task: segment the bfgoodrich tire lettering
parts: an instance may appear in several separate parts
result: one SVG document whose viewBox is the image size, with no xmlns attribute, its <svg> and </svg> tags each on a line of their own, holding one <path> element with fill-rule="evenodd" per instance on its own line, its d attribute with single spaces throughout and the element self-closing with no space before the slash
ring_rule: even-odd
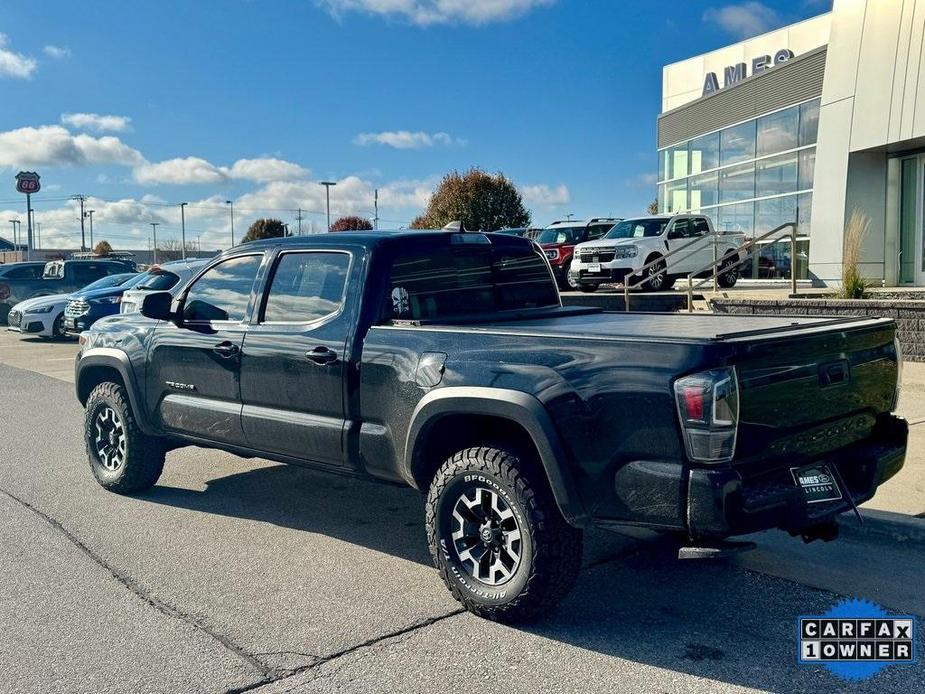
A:
<svg viewBox="0 0 925 694">
<path fill-rule="evenodd" d="M 564 520 L 538 467 L 501 448 L 478 447 L 462 450 L 446 461 L 438 471 L 430 487 L 426 508 L 427 529 L 431 555 L 446 585 L 457 600 L 470 611 L 485 618 L 501 621 L 520 621 L 554 608 L 573 586 L 580 567 L 583 535 Z M 471 505 L 474 512 L 467 517 L 470 530 L 463 532 L 460 518 Z M 472 537 L 482 538 L 482 546 L 474 547 Z M 485 558 L 479 569 L 473 556 Z"/>
<path fill-rule="evenodd" d="M 138 493 L 154 485 L 162 472 L 165 456 L 165 447 L 162 439 L 144 435 L 138 427 L 124 388 L 117 383 L 105 382 L 95 387 L 87 400 L 85 416 L 85 443 L 91 469 L 99 484 L 110 491 L 122 494 Z"/>
</svg>

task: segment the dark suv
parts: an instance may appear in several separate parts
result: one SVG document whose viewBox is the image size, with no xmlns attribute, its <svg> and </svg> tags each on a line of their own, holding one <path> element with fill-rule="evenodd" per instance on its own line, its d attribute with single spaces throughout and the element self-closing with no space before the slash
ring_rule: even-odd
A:
<svg viewBox="0 0 925 694">
<path fill-rule="evenodd" d="M 534 240 L 542 247 L 550 263 L 558 286 L 560 290 L 578 289 L 577 283 L 569 279 L 569 269 L 572 260 L 574 248 L 577 244 L 602 238 L 621 218 L 593 218 L 589 220 L 556 221 L 541 231 Z"/>
</svg>

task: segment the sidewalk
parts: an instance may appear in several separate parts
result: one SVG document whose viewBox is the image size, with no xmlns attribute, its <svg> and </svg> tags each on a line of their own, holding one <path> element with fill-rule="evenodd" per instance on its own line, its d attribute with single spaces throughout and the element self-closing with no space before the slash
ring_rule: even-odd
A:
<svg viewBox="0 0 925 694">
<path fill-rule="evenodd" d="M 910 435 L 906 462 L 903 470 L 879 489 L 875 497 L 863 506 L 864 509 L 874 509 L 920 517 L 925 526 L 925 363 L 913 362 L 905 362 L 903 373 L 903 383 L 898 413 L 908 419 L 910 426 Z"/>
</svg>

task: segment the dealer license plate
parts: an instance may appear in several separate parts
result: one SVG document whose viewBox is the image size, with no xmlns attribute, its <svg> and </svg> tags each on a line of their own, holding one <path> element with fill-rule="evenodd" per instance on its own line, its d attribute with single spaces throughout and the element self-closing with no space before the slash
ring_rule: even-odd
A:
<svg viewBox="0 0 925 694">
<path fill-rule="evenodd" d="M 592 273 L 599 273 L 602 271 L 601 264 L 599 263 L 591 263 L 588 267 L 588 271 Z"/>
<path fill-rule="evenodd" d="M 811 465 L 800 468 L 790 468 L 795 482 L 803 491 L 807 503 L 817 503 L 837 500 L 843 497 L 836 479 L 827 465 Z"/>
</svg>

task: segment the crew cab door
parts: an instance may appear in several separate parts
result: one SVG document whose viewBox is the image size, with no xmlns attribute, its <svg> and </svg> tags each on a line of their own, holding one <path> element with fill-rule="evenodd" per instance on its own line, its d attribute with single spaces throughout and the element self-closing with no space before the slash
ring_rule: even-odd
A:
<svg viewBox="0 0 925 694">
<path fill-rule="evenodd" d="M 146 380 L 149 411 L 154 413 L 165 430 L 202 439 L 236 445 L 245 445 L 241 419 L 241 406 L 239 382 L 241 349 L 246 329 L 246 321 L 254 302 L 254 287 L 263 258 L 261 253 L 233 257 L 214 265 L 190 285 L 178 304 L 182 318 L 176 323 L 164 320 L 155 330 L 149 347 Z"/>
<path fill-rule="evenodd" d="M 303 460 L 333 465 L 344 465 L 343 435 L 345 424 L 345 384 L 348 362 L 348 343 L 356 322 L 358 281 L 348 282 L 359 251 L 299 249 L 279 252 L 268 275 L 263 295 L 244 341 L 241 366 L 242 423 L 249 447 Z"/>
<path fill-rule="evenodd" d="M 668 259 L 668 273 L 672 275 L 685 275 L 699 269 L 704 263 L 699 262 L 699 256 L 708 245 L 706 238 L 699 243 L 679 251 Z M 666 231 L 666 243 L 668 247 L 668 252 L 672 252 L 691 243 L 696 238 L 691 218 L 685 217 L 674 218 L 674 220 Z"/>
</svg>

